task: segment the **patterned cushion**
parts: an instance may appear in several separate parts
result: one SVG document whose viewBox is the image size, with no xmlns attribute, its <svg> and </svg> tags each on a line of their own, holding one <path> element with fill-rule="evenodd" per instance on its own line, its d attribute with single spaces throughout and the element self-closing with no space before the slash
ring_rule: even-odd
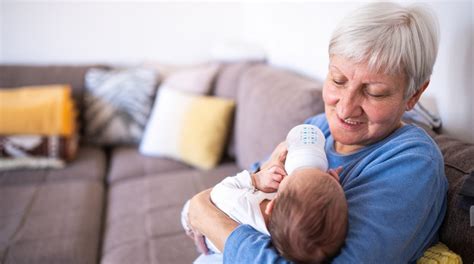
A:
<svg viewBox="0 0 474 264">
<path fill-rule="evenodd" d="M 86 87 L 84 99 L 85 109 L 85 136 L 87 141 L 101 145 L 131 144 L 138 143 L 142 136 L 152 105 L 154 96 L 158 82 L 157 74 L 153 70 L 136 68 L 137 69 L 115 70 L 91 69 L 86 73 L 85 80 Z"/>
<path fill-rule="evenodd" d="M 142 154 L 155 156 L 168 157 L 173 158 L 202 169 L 209 169 L 215 167 L 220 160 L 225 144 L 231 122 L 232 115 L 235 104 L 233 100 L 226 99 L 208 96 L 198 96 L 165 87 L 161 87 L 143 139 L 140 145 L 140 151 Z"/>
</svg>

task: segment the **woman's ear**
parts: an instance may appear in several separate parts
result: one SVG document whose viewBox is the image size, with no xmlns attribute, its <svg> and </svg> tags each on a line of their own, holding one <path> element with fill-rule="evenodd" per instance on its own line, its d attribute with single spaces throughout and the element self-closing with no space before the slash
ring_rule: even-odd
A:
<svg viewBox="0 0 474 264">
<path fill-rule="evenodd" d="M 421 86 L 416 93 L 411 96 L 408 100 L 406 104 L 406 109 L 404 110 L 408 111 L 412 109 L 419 100 L 423 92 L 425 91 L 429 84 L 430 80 L 426 80 Z"/>
<path fill-rule="evenodd" d="M 267 203 L 265 210 L 265 214 L 270 215 L 271 215 L 275 201 L 275 199 L 272 199 L 271 201 Z"/>
</svg>

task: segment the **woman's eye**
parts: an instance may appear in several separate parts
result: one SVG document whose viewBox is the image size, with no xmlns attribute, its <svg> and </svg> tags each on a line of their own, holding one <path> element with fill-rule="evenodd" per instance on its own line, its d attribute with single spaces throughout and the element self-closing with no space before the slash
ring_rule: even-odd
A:
<svg viewBox="0 0 474 264">
<path fill-rule="evenodd" d="M 376 98 L 378 99 L 383 98 L 387 96 L 386 94 L 377 94 L 366 92 L 367 95 L 371 97 Z"/>
<path fill-rule="evenodd" d="M 344 81 L 338 80 L 333 79 L 334 84 L 339 85 L 343 85 L 344 83 Z"/>
</svg>

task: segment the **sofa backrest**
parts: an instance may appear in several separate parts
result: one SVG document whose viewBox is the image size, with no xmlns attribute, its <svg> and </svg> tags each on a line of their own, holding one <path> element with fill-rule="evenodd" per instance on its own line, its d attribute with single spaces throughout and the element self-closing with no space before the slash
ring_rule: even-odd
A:
<svg viewBox="0 0 474 264">
<path fill-rule="evenodd" d="M 440 229 L 440 240 L 448 246 L 452 250 L 461 256 L 465 263 L 474 263 L 474 227 L 470 227 L 470 218 L 468 204 L 463 196 L 460 195 L 460 191 L 469 174 L 474 171 L 474 144 L 469 144 L 442 134 L 433 136 L 443 155 L 445 164 L 445 170 L 449 185 L 448 194 L 448 209 L 443 223 Z"/>
<path fill-rule="evenodd" d="M 237 95 L 237 105 L 234 122 L 234 128 L 235 152 L 238 165 L 242 168 L 248 168 L 253 162 L 266 158 L 281 141 L 285 140 L 287 134 L 292 127 L 302 123 L 308 118 L 324 111 L 324 106 L 321 93 L 322 82 L 302 76 L 290 71 L 265 64 L 256 64 L 244 71 L 238 84 Z"/>
<path fill-rule="evenodd" d="M 241 78 L 245 71 L 246 71 L 253 66 L 260 64 L 260 62 L 246 61 L 245 62 L 229 63 L 223 63 L 215 80 L 214 83 L 213 95 L 219 97 L 231 99 L 235 101 L 237 100 L 237 93 L 240 83 Z M 231 158 L 235 159 L 236 155 L 235 150 L 235 122 L 233 122 L 232 126 L 229 133 L 228 139 L 228 143 L 226 146 L 225 154 Z M 235 113 L 234 115 L 234 121 L 235 119 Z"/>
</svg>

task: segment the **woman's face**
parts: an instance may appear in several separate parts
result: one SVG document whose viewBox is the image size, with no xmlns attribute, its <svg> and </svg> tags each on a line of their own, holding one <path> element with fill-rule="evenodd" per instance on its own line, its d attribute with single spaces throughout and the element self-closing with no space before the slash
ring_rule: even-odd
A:
<svg viewBox="0 0 474 264">
<path fill-rule="evenodd" d="M 401 126 L 401 117 L 407 106 L 407 102 L 412 100 L 405 100 L 404 95 L 406 84 L 406 79 L 404 75 L 393 76 L 381 73 L 371 72 L 366 64 L 356 64 L 340 56 L 331 56 L 328 75 L 324 84 L 323 97 L 325 104 L 325 111 L 331 132 L 335 141 L 335 150 L 341 153 L 350 153 L 366 145 L 373 143 L 386 137 L 397 128 Z"/>
</svg>

